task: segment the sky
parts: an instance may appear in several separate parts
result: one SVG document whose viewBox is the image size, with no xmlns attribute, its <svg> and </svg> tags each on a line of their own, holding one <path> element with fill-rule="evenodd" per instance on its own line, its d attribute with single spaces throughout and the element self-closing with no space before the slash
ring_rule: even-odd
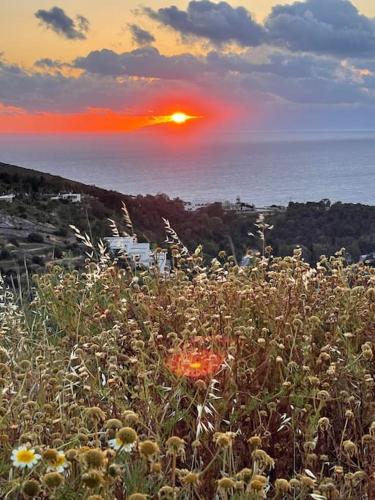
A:
<svg viewBox="0 0 375 500">
<path fill-rule="evenodd" d="M 117 131 L 129 132 L 164 124 L 164 117 L 178 110 L 199 117 L 185 126 L 199 129 L 198 122 L 227 129 L 375 129 L 375 0 L 229 0 L 220 2 L 209 0 L 0 0 L 0 133 L 18 132 Z"/>
</svg>

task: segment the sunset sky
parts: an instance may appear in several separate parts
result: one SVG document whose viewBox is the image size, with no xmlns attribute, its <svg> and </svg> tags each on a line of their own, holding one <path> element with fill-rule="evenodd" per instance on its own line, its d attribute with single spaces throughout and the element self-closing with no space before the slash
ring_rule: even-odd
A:
<svg viewBox="0 0 375 500">
<path fill-rule="evenodd" d="M 308 0 L 302 1 L 244 0 L 224 2 L 172 0 L 54 0 L 0 0 L 0 132 L 99 131 L 132 131 L 157 123 L 163 123 L 162 118 L 176 111 L 183 111 L 223 126 L 243 128 L 320 128 L 375 128 L 375 0 Z"/>
</svg>

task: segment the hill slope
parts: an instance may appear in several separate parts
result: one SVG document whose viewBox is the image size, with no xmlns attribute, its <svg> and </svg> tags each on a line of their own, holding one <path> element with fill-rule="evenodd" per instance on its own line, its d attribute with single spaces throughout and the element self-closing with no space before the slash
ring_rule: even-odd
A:
<svg viewBox="0 0 375 500">
<path fill-rule="evenodd" d="M 109 234 L 108 218 L 115 219 L 121 229 L 125 229 L 121 217 L 121 204 L 125 202 L 140 240 L 145 240 L 160 246 L 165 240 L 164 218 L 168 219 L 186 246 L 192 250 L 202 243 L 206 257 L 213 258 L 222 250 L 235 255 L 239 262 L 249 247 L 254 250 L 261 247 L 257 239 L 249 236 L 249 232 L 256 233 L 257 213 L 241 214 L 225 211 L 219 202 L 192 212 L 186 211 L 183 201 L 179 199 L 171 199 L 166 195 L 144 195 L 132 196 L 87 185 L 59 177 L 11 165 L 0 163 L 0 193 L 19 193 L 13 204 L 2 203 L 0 209 L 1 213 L 35 222 L 55 226 L 56 236 L 67 237 L 67 243 L 62 239 L 57 244 L 71 248 L 69 224 L 73 224 L 96 239 Z M 331 203 L 326 200 L 320 202 L 302 203 L 290 203 L 286 210 L 268 216 L 267 221 L 275 227 L 267 235 L 267 243 L 271 244 L 275 255 L 288 255 L 298 245 L 302 246 L 304 259 L 314 264 L 322 254 L 331 255 L 345 246 L 352 261 L 357 261 L 361 255 L 375 251 L 375 207 L 358 204 Z M 79 205 L 63 202 L 52 202 L 46 195 L 69 191 L 84 194 L 84 201 Z"/>
</svg>

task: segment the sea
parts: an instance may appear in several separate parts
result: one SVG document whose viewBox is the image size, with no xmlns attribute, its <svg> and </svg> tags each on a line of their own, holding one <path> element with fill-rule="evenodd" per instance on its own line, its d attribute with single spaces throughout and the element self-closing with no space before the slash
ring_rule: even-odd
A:
<svg viewBox="0 0 375 500">
<path fill-rule="evenodd" d="M 155 139 L 143 134 L 98 134 L 0 135 L 0 161 L 57 175 L 88 184 L 133 195 L 166 193 L 171 198 L 178 197 L 186 201 L 195 202 L 233 201 L 239 196 L 242 202 L 253 203 L 258 207 L 273 205 L 287 205 L 290 201 L 303 202 L 329 198 L 333 203 L 337 201 L 375 205 L 375 131 L 287 131 L 279 132 L 242 130 L 196 140 Z"/>
</svg>

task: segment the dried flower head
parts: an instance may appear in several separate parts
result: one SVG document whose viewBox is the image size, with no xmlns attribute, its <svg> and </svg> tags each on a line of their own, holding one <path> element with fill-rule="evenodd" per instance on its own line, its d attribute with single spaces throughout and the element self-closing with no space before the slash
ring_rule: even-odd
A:
<svg viewBox="0 0 375 500">
<path fill-rule="evenodd" d="M 262 440 L 260 436 L 256 435 L 249 438 L 248 441 L 251 446 L 255 448 L 259 448 L 262 444 Z"/>
<path fill-rule="evenodd" d="M 184 440 L 177 436 L 172 436 L 166 441 L 167 453 L 168 454 L 175 455 L 184 458 L 185 454 L 185 442 Z"/>
<path fill-rule="evenodd" d="M 221 448 L 225 448 L 230 447 L 233 445 L 233 441 L 236 435 L 235 433 L 231 432 L 224 432 L 226 433 L 220 432 L 216 432 L 213 437 L 213 440 L 218 447 Z"/>
<path fill-rule="evenodd" d="M 114 419 L 110 419 L 105 422 L 104 427 L 106 429 L 112 429 L 117 430 L 121 428 L 122 427 L 122 423 L 119 419 L 113 418 Z"/>
<path fill-rule="evenodd" d="M 29 498 L 34 498 L 38 496 L 40 491 L 40 484 L 37 480 L 33 479 L 29 479 L 24 482 L 24 483 L 22 487 L 22 494 Z"/>
<path fill-rule="evenodd" d="M 255 449 L 252 453 L 253 460 L 257 461 L 259 466 L 261 469 L 265 469 L 270 468 L 268 469 L 273 469 L 275 465 L 274 459 L 268 455 L 265 451 L 260 449 Z"/>
<path fill-rule="evenodd" d="M 275 488 L 277 492 L 282 493 L 287 493 L 290 491 L 291 487 L 288 480 L 281 478 L 275 480 Z"/>
<path fill-rule="evenodd" d="M 263 491 L 267 483 L 267 479 L 263 476 L 257 475 L 250 481 L 249 487 L 251 492 L 252 491 L 255 492 L 259 492 Z"/>
<path fill-rule="evenodd" d="M 171 487 L 166 485 L 159 489 L 158 496 L 159 499 L 162 500 L 175 500 L 176 498 L 176 488 Z"/>
<path fill-rule="evenodd" d="M 97 407 L 86 408 L 85 412 L 88 419 L 94 421 L 101 422 L 105 420 L 106 416 L 104 412 L 101 408 Z"/>
<path fill-rule="evenodd" d="M 48 472 L 42 478 L 43 482 L 48 488 L 53 489 L 60 487 L 63 483 L 64 481 L 64 477 L 58 472 Z"/>
<path fill-rule="evenodd" d="M 328 418 L 326 417 L 321 417 L 318 421 L 318 427 L 323 431 L 327 431 L 330 425 L 330 422 Z"/>
<path fill-rule="evenodd" d="M 44 451 L 42 455 L 43 460 L 50 464 L 56 462 L 58 458 L 59 454 L 58 450 L 51 448 L 49 448 Z"/>
<path fill-rule="evenodd" d="M 159 462 L 152 462 L 150 468 L 151 473 L 158 474 L 160 474 L 162 471 L 162 464 Z"/>
<path fill-rule="evenodd" d="M 83 474 L 81 477 L 82 483 L 86 486 L 91 489 L 97 488 L 103 483 L 104 479 L 102 474 L 98 471 L 94 469 L 88 472 Z"/>
<path fill-rule="evenodd" d="M 349 440 L 345 440 L 342 444 L 344 450 L 348 455 L 348 456 L 352 457 L 356 455 L 357 455 L 357 447 L 355 443 L 353 441 Z"/>
<path fill-rule="evenodd" d="M 227 477 L 223 477 L 225 478 L 222 478 L 217 481 L 218 489 L 218 490 L 222 490 L 226 491 L 231 490 L 233 489 L 235 485 L 235 481 L 231 478 Z"/>
<path fill-rule="evenodd" d="M 101 450 L 97 448 L 95 449 L 90 449 L 84 452 L 82 456 L 83 460 L 89 469 L 90 468 L 94 468 L 98 469 L 104 466 L 105 462 L 105 456 L 102 450 Z"/>
<path fill-rule="evenodd" d="M 150 458 L 159 453 L 159 447 L 157 443 L 153 441 L 149 440 L 146 440 L 139 443 L 139 451 L 142 456 L 146 458 Z"/>
</svg>

